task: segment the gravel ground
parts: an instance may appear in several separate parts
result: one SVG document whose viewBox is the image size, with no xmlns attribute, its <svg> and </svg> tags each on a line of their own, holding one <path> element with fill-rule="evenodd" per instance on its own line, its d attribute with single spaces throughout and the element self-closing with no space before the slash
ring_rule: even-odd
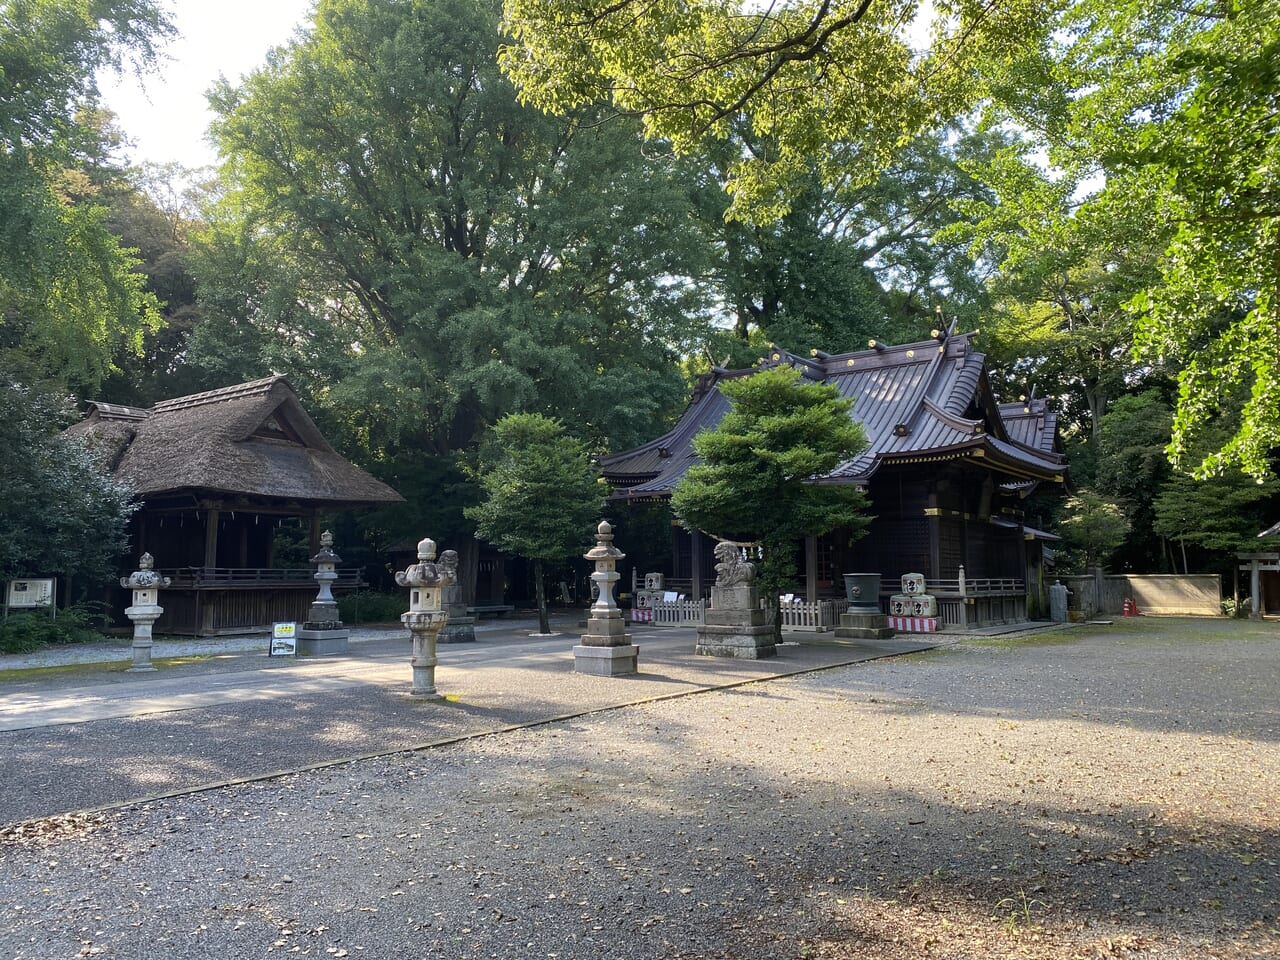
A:
<svg viewBox="0 0 1280 960">
<path fill-rule="evenodd" d="M 1280 958 L 1277 864 L 1280 860 L 1280 631 L 1272 624 L 1154 620 L 1019 640 L 989 641 L 640 706 L 413 754 L 396 755 L 79 818 L 56 818 L 5 832 L 0 850 L 0 955 L 11 957 L 244 958 L 283 955 L 452 958 L 995 958 Z"/>
</svg>

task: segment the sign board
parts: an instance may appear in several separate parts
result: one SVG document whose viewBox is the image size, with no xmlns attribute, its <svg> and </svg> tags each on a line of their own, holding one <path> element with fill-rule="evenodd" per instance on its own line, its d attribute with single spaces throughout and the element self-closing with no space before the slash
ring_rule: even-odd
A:
<svg viewBox="0 0 1280 960">
<path fill-rule="evenodd" d="M 10 581 L 9 585 L 7 601 L 8 606 L 12 608 L 28 608 L 49 607 L 53 606 L 55 581 L 51 579 L 23 579 Z"/>
<path fill-rule="evenodd" d="M 273 630 L 271 643 L 269 651 L 269 656 L 296 656 L 297 628 L 296 622 L 278 622 L 273 624 Z"/>
</svg>

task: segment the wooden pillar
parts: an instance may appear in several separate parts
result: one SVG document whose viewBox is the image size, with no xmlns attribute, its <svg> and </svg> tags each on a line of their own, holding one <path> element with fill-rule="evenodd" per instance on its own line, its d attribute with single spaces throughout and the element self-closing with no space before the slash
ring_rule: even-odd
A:
<svg viewBox="0 0 1280 960">
<path fill-rule="evenodd" d="M 1251 579 L 1251 612 L 1254 617 L 1259 617 L 1261 612 L 1260 601 L 1260 594 L 1261 584 L 1259 566 L 1259 560 L 1255 557 L 1251 562 L 1251 567 L 1250 571 Z"/>
<path fill-rule="evenodd" d="M 695 530 L 690 533 L 691 539 L 691 564 L 692 568 L 691 587 L 691 600 L 701 600 L 703 593 L 703 575 L 704 559 L 703 555 L 704 537 L 700 531 Z"/>
<path fill-rule="evenodd" d="M 318 511 L 313 511 L 310 516 L 310 555 L 313 556 L 320 552 L 320 538 L 321 534 L 320 525 L 320 520 Z"/>
<path fill-rule="evenodd" d="M 218 531 L 220 516 L 220 510 L 216 508 L 211 508 L 206 511 L 206 523 L 204 551 L 204 567 L 209 568 L 217 566 Z"/>
<path fill-rule="evenodd" d="M 673 521 L 672 526 L 671 544 L 672 548 L 672 578 L 679 578 L 681 569 L 680 558 L 680 546 L 679 537 L 686 535 L 682 527 L 677 523 Z"/>
<path fill-rule="evenodd" d="M 462 587 L 464 603 L 470 606 L 476 606 L 476 601 L 480 562 L 480 542 L 474 537 L 467 537 L 462 539 L 458 552 L 459 556 L 459 582 Z"/>
<path fill-rule="evenodd" d="M 817 593 L 818 589 L 818 541 L 816 536 L 805 537 L 806 595 L 806 603 L 816 603 L 818 599 Z"/>
<path fill-rule="evenodd" d="M 941 536 L 941 514 L 937 492 L 934 490 L 929 493 L 928 502 L 928 509 L 926 510 L 929 541 L 929 564 L 930 568 L 927 574 L 929 581 L 934 582 L 942 579 L 940 544 Z M 911 571 L 900 571 L 904 573 Z"/>
</svg>

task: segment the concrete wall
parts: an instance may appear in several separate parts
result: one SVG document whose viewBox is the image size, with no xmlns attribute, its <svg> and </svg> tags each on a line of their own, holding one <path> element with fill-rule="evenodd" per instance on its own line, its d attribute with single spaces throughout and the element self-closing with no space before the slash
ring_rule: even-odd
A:
<svg viewBox="0 0 1280 960">
<path fill-rule="evenodd" d="M 1122 613 L 1125 599 L 1130 598 L 1136 602 L 1140 613 L 1158 615 L 1192 615 L 1221 616 L 1221 578 L 1214 574 L 1180 575 L 1137 574 L 1105 575 L 1088 574 L 1058 577 L 1071 593 L 1068 603 L 1070 609 L 1080 611 L 1087 617 L 1098 615 L 1118 615 Z"/>
</svg>

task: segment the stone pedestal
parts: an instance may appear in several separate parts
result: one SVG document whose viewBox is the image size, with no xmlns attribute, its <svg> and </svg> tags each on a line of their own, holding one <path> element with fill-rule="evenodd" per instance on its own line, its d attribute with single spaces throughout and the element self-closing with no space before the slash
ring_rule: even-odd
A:
<svg viewBox="0 0 1280 960">
<path fill-rule="evenodd" d="M 474 642 L 476 638 L 474 626 L 476 619 L 468 614 L 461 585 L 454 584 L 442 588 L 442 608 L 447 616 L 447 621 L 438 638 L 438 643 L 451 643 Z"/>
<path fill-rule="evenodd" d="M 626 631 L 621 609 L 616 604 L 613 594 L 614 587 L 619 578 L 616 567 L 618 561 L 626 556 L 612 544 L 613 537 L 611 525 L 603 520 L 597 528 L 597 545 L 583 556 L 595 563 L 592 579 L 596 587 L 596 599 L 590 609 L 590 615 L 580 644 L 574 647 L 575 672 L 598 676 L 618 676 L 638 673 L 638 647 L 631 643 Z"/>
<path fill-rule="evenodd" d="M 309 620 L 296 631 L 297 645 L 297 656 L 326 656 L 342 654 L 348 652 L 349 640 L 349 631 L 343 627 L 332 629 L 323 629 L 323 623 Z"/>
<path fill-rule="evenodd" d="M 435 683 L 435 669 L 438 663 L 436 644 L 439 633 L 445 623 L 445 614 L 441 611 L 412 611 L 401 615 L 401 622 L 409 629 L 412 639 L 412 654 L 410 662 L 412 673 L 411 695 L 428 700 L 443 700 L 443 696 L 437 691 Z"/>
<path fill-rule="evenodd" d="M 835 637 L 845 639 L 890 639 L 896 634 L 888 625 L 888 618 L 883 614 L 871 614 L 845 613 L 840 616 L 840 624 L 834 631 Z"/>
<path fill-rule="evenodd" d="M 704 623 L 698 626 L 695 653 L 699 655 L 731 657 L 745 659 L 760 659 L 776 656 L 777 650 L 774 639 L 774 629 L 767 621 L 766 612 L 760 608 L 757 591 L 750 582 L 726 586 L 714 585 L 711 590 L 711 607 L 705 612 Z"/>
</svg>

